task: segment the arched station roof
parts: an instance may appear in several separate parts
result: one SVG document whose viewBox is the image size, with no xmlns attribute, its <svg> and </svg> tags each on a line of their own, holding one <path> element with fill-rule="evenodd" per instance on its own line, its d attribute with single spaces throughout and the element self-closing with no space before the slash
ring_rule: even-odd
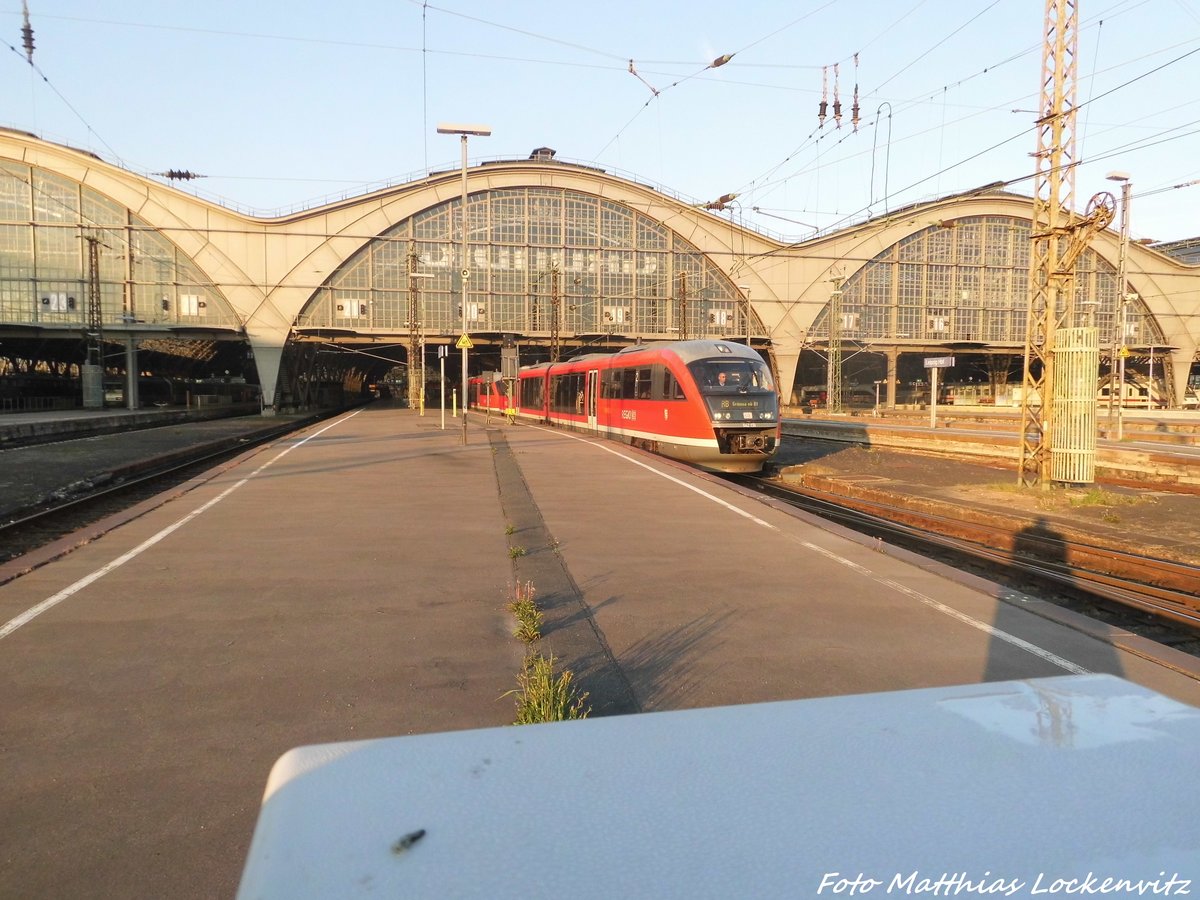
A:
<svg viewBox="0 0 1200 900">
<path fill-rule="evenodd" d="M 286 343 L 316 334 L 331 342 L 397 343 L 410 333 L 410 273 L 422 275 L 420 326 L 428 339 L 457 337 L 462 268 L 469 268 L 468 327 L 487 333 L 510 332 L 543 343 L 549 334 L 548 300 L 558 299 L 561 333 L 583 344 L 593 337 L 747 336 L 772 348 L 784 386 L 791 383 L 802 348 L 827 340 L 827 308 L 835 288 L 842 290 L 843 337 L 914 351 L 963 341 L 1004 346 L 1023 341 L 1031 199 L 986 188 L 917 205 L 799 243 L 786 245 L 724 217 L 601 169 L 555 161 L 549 155 L 473 166 L 467 173 L 469 250 L 463 266 L 458 220 L 463 180 L 457 169 L 283 217 L 249 217 L 105 162 L 92 155 L 15 131 L 0 132 L 0 329 L 79 327 L 84 313 L 59 298 L 86 278 L 81 236 L 98 230 L 106 237 L 100 271 L 106 328 L 177 336 L 197 327 L 211 336 L 236 335 L 250 341 L 268 402 Z M 1172 354 L 1178 387 L 1200 345 L 1200 270 L 1137 243 L 1128 250 L 1128 289 L 1137 295 L 1129 340 Z M 1077 288 L 1095 301 L 1100 331 L 1116 323 L 1118 235 L 1107 230 L 1096 237 L 1080 264 Z"/>
</svg>

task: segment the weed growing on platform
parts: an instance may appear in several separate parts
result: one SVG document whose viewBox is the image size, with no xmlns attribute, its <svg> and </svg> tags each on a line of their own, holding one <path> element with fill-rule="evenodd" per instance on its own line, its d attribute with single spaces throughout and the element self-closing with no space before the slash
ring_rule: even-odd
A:
<svg viewBox="0 0 1200 900">
<path fill-rule="evenodd" d="M 516 527 L 512 524 L 508 524 L 505 530 L 505 534 L 510 536 L 515 533 Z"/>
<path fill-rule="evenodd" d="M 508 603 L 508 609 L 513 613 L 517 620 L 517 626 L 513 635 L 528 644 L 535 642 L 541 638 L 541 626 L 544 618 L 534 602 L 535 589 L 531 582 L 526 582 L 523 586 L 519 581 L 515 587 L 513 599 Z"/>
<path fill-rule="evenodd" d="M 519 546 L 511 546 L 509 549 L 509 555 L 510 559 L 515 559 L 524 556 L 526 553 L 526 548 Z"/>
<path fill-rule="evenodd" d="M 556 658 L 552 655 L 548 657 L 536 653 L 526 657 L 522 671 L 518 676 L 518 689 L 505 693 L 516 697 L 517 716 L 514 724 L 518 725 L 586 718 L 591 710 L 585 704 L 588 693 L 579 694 L 572 672 L 564 670 L 556 676 L 554 669 Z"/>
</svg>

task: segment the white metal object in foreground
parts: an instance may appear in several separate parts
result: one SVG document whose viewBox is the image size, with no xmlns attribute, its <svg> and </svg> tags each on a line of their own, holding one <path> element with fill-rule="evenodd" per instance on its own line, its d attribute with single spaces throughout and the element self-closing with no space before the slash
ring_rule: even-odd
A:
<svg viewBox="0 0 1200 900">
<path fill-rule="evenodd" d="M 1192 774 L 1200 747 L 1200 711 L 1113 676 L 1067 677 L 627 716 L 542 725 L 466 731 L 299 748 L 282 757 L 271 774 L 240 890 L 240 898 L 463 897 L 678 897 L 1017 896 L 1138 895 L 1170 896 L 1200 893 L 1197 817 L 1200 788 Z"/>
</svg>

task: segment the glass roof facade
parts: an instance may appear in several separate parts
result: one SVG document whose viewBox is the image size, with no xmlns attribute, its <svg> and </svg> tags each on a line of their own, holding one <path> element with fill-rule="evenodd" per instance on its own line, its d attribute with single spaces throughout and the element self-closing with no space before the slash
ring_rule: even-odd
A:
<svg viewBox="0 0 1200 900">
<path fill-rule="evenodd" d="M 86 186 L 55 173 L 11 161 L 0 161 L 0 321 L 42 325 L 83 327 L 88 320 L 87 305 L 90 261 L 89 238 L 96 237 L 100 304 L 103 324 L 147 323 L 160 325 L 238 328 L 242 324 L 217 289 L 178 247 L 125 208 Z"/>
<path fill-rule="evenodd" d="M 765 336 L 765 328 L 749 310 L 739 289 L 693 245 L 658 222 L 623 205 L 571 190 L 533 187 L 489 190 L 468 197 L 468 253 L 463 259 L 459 198 L 421 212 L 377 237 L 340 267 L 303 310 L 297 325 L 395 332 L 409 328 L 410 284 L 419 290 L 418 322 L 425 334 L 456 334 L 461 327 L 462 270 L 468 271 L 467 329 L 474 333 L 550 334 L 555 298 L 559 309 L 561 335 L 614 334 L 658 337 L 746 335 Z"/>
<path fill-rule="evenodd" d="M 980 216 L 950 220 L 915 233 L 880 253 L 842 285 L 842 339 L 853 341 L 979 342 L 1023 346 L 1026 339 L 1030 254 L 1030 222 L 1012 217 Z M 1126 340 L 1118 341 L 1118 290 L 1116 269 L 1092 250 L 1085 250 L 1076 265 L 1074 317 L 1073 326 L 1082 326 L 1093 306 L 1102 344 L 1140 346 L 1164 343 L 1161 332 L 1141 300 L 1130 303 L 1126 312 Z M 815 338 L 829 338 L 828 306 L 809 332 Z"/>
</svg>

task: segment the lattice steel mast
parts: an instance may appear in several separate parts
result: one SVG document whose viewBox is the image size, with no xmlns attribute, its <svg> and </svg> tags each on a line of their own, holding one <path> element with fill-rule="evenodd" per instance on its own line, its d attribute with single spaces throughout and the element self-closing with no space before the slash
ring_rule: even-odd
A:
<svg viewBox="0 0 1200 900">
<path fill-rule="evenodd" d="M 1111 194 L 1103 193 L 1093 197 L 1083 218 L 1073 216 L 1075 188 L 1077 27 L 1078 17 L 1076 0 L 1046 0 L 1040 111 L 1038 126 L 1037 168 L 1031 228 L 1030 284 L 1023 378 L 1019 468 L 1019 484 L 1049 488 L 1055 436 L 1055 333 L 1062 327 L 1072 325 L 1074 318 L 1074 264 L 1094 234 L 1112 222 L 1115 204 Z M 1071 335 L 1077 341 L 1094 342 L 1095 335 Z M 1094 430 L 1080 436 L 1094 446 Z M 1094 406 L 1094 384 L 1088 388 Z M 1066 448 L 1068 453 L 1078 450 L 1074 445 Z"/>
<path fill-rule="evenodd" d="M 410 409 L 417 409 L 424 394 L 423 374 L 423 354 L 421 349 L 419 289 L 417 270 L 419 258 L 415 240 L 410 240 L 407 254 L 409 285 L 409 311 L 408 315 L 409 333 L 408 358 L 408 400 Z"/>
<path fill-rule="evenodd" d="M 560 294 L 560 274 L 556 264 L 551 270 L 551 333 L 550 362 L 559 362 L 561 353 L 560 332 L 560 320 L 562 300 Z"/>
<path fill-rule="evenodd" d="M 1030 282 L 1023 378 L 1019 480 L 1022 485 L 1050 484 L 1050 443 L 1053 426 L 1053 347 L 1061 300 L 1067 316 L 1073 305 L 1070 273 L 1063 275 L 1059 262 L 1060 240 L 1070 233 L 1062 221 L 1064 205 L 1070 209 L 1074 196 L 1075 130 L 1076 116 L 1077 6 L 1074 0 L 1046 0 L 1041 87 L 1040 117 L 1037 121 L 1037 164 L 1031 228 Z"/>
<path fill-rule="evenodd" d="M 828 318 L 828 362 L 826 396 L 826 408 L 829 413 L 842 413 L 842 328 L 843 322 L 842 287 L 843 278 L 838 277 L 831 280 L 834 286 L 831 294 Z"/>
<path fill-rule="evenodd" d="M 689 340 L 688 321 L 688 298 L 687 271 L 680 271 L 678 275 L 678 306 L 679 310 L 678 337 L 680 341 Z"/>
</svg>

